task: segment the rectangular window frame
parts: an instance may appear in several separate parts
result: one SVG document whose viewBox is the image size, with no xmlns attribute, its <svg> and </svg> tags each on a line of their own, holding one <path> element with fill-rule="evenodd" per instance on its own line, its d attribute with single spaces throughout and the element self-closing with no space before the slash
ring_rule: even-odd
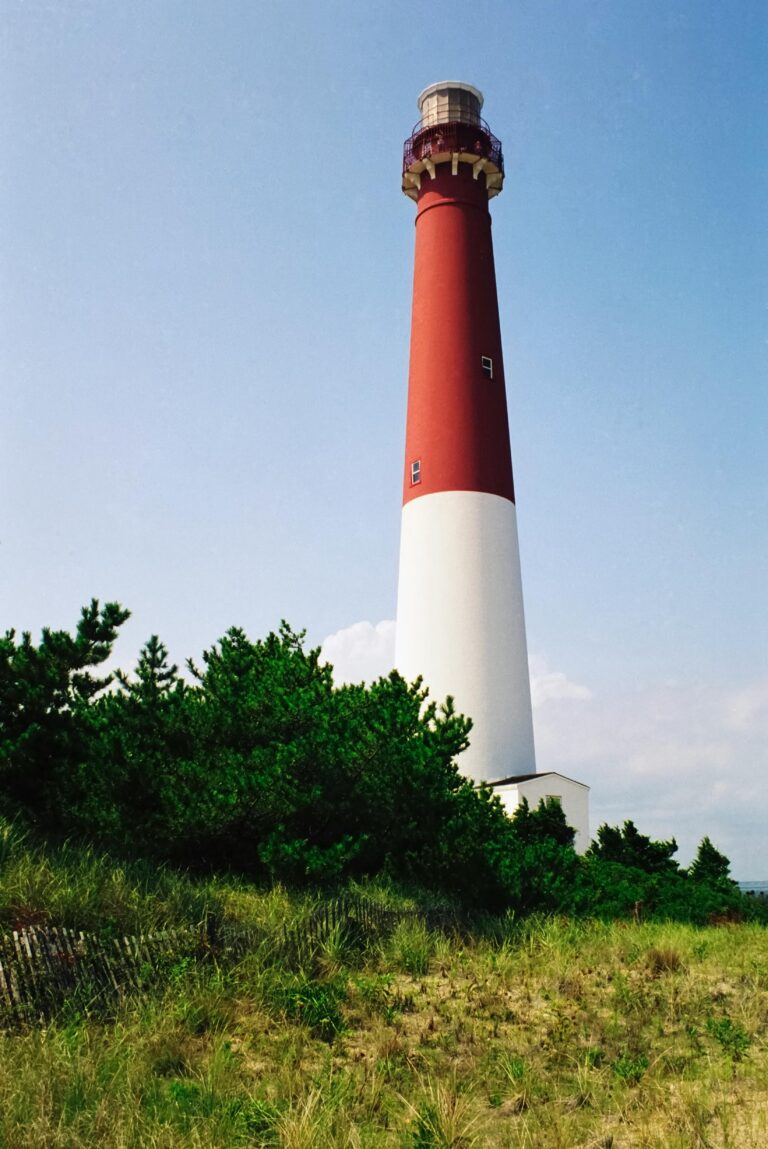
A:
<svg viewBox="0 0 768 1149">
<path fill-rule="evenodd" d="M 481 356 L 481 369 L 486 378 L 493 380 L 493 359 L 488 356 Z"/>
<path fill-rule="evenodd" d="M 418 485 L 422 482 L 421 475 L 421 459 L 418 459 L 411 462 L 410 467 L 410 485 L 413 486 Z"/>
</svg>

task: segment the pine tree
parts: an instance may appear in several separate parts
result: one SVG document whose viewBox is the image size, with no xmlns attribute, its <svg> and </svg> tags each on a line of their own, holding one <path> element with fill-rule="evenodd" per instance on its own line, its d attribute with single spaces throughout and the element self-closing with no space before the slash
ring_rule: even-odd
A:
<svg viewBox="0 0 768 1149">
<path fill-rule="evenodd" d="M 81 712 L 112 682 L 112 675 L 96 676 L 91 671 L 109 658 L 120 626 L 126 621 L 130 613 L 115 602 L 101 605 L 95 598 L 81 612 L 74 636 L 67 631 L 44 628 L 40 643 L 36 647 L 27 631 L 17 640 L 14 630 L 9 630 L 0 641 L 0 798 L 10 812 L 20 808 L 44 821 L 56 816 L 62 788 L 79 756 L 82 742 Z"/>
<path fill-rule="evenodd" d="M 731 887 L 735 885 L 730 878 L 730 863 L 728 858 L 717 850 L 709 838 L 705 836 L 699 845 L 697 854 L 688 871 L 690 876 L 694 881 L 716 887 Z"/>
<path fill-rule="evenodd" d="M 649 874 L 675 872 L 679 868 L 673 857 L 677 850 L 675 838 L 665 841 L 655 841 L 640 833 L 632 821 L 627 819 L 621 828 L 604 824 L 599 827 L 595 839 L 587 852 L 588 857 L 614 862 L 637 869 Z"/>
</svg>

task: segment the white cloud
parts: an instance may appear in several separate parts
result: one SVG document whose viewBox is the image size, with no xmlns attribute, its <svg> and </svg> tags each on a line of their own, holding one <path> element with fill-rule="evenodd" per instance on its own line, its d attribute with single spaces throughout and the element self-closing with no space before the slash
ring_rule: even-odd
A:
<svg viewBox="0 0 768 1149">
<path fill-rule="evenodd" d="M 592 698 L 592 692 L 585 686 L 576 683 L 570 680 L 565 673 L 558 671 L 549 671 L 545 660 L 540 656 L 530 656 L 529 661 L 529 670 L 531 687 L 532 705 L 535 710 L 549 701 L 558 700 L 587 700 Z"/>
<path fill-rule="evenodd" d="M 321 659 L 334 667 L 334 681 L 338 684 L 346 682 L 369 682 L 389 673 L 394 664 L 395 621 L 384 620 L 374 624 L 368 621 L 360 621 L 338 631 L 324 639 L 321 648 Z"/>
</svg>

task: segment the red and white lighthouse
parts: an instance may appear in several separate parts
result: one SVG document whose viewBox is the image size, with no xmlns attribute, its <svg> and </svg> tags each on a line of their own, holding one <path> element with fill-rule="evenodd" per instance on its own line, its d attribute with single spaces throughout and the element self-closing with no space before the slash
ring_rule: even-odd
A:
<svg viewBox="0 0 768 1149">
<path fill-rule="evenodd" d="M 458 710 L 474 719 L 470 748 L 462 757 L 462 771 L 479 783 L 536 773 L 515 502 L 500 329 L 488 201 L 502 190 L 504 170 L 501 146 L 481 117 L 482 93 L 468 84 L 450 82 L 431 85 L 419 96 L 420 121 L 405 144 L 403 191 L 417 203 L 415 261 L 395 665 L 409 681 L 421 674 L 434 699 L 453 695 Z"/>
</svg>

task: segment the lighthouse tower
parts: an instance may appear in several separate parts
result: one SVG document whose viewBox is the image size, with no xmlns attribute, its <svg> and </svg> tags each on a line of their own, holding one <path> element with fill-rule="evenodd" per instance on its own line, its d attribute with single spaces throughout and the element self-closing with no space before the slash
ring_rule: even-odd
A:
<svg viewBox="0 0 768 1149">
<path fill-rule="evenodd" d="M 417 204 L 415 259 L 395 665 L 409 681 L 421 675 L 433 699 L 453 696 L 459 711 L 473 718 L 472 743 L 461 759 L 461 771 L 476 781 L 499 782 L 536 775 L 519 552 L 501 340 L 488 201 L 502 190 L 504 171 L 501 146 L 480 116 L 484 96 L 469 84 L 449 82 L 431 85 L 418 97 L 420 120 L 404 147 L 403 192 Z"/>
</svg>

